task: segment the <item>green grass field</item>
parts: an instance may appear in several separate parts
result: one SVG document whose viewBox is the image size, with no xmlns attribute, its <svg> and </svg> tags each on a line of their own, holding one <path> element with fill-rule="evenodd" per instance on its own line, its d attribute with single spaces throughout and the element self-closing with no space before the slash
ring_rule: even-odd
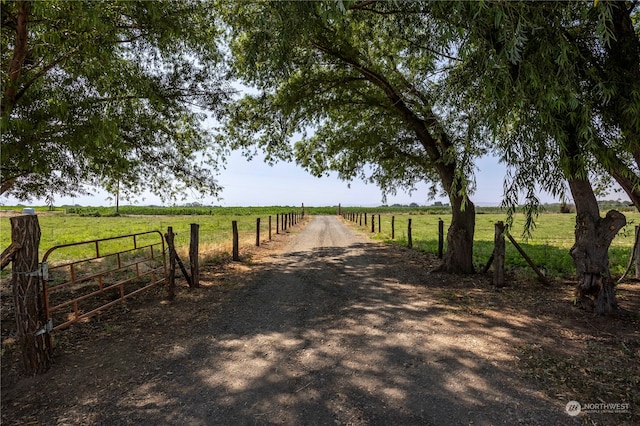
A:
<svg viewBox="0 0 640 426">
<path fill-rule="evenodd" d="M 544 213 L 536 219 L 536 227 L 532 232 L 532 238 L 526 239 L 522 236 L 524 228 L 524 215 L 517 215 L 510 233 L 537 265 L 544 267 L 548 276 L 569 278 L 574 272 L 573 264 L 569 253 L 574 241 L 575 214 Z M 436 254 L 438 249 L 438 221 L 441 217 L 444 223 L 445 245 L 446 251 L 446 234 L 450 221 L 450 214 L 402 214 L 382 212 L 381 230 L 378 234 L 378 219 L 376 213 L 374 238 L 391 241 L 391 217 L 395 216 L 395 243 L 407 245 L 408 218 L 412 218 L 412 233 L 413 247 L 423 251 Z M 474 252 L 474 262 L 479 269 L 485 265 L 493 250 L 494 226 L 497 221 L 506 221 L 505 213 L 479 213 L 476 217 Z M 612 275 L 621 275 L 626 268 L 633 247 L 635 226 L 640 223 L 640 213 L 625 212 L 628 224 L 615 238 L 609 252 Z M 522 267 L 524 273 L 534 276 L 534 272 L 529 270 L 526 262 L 511 243 L 507 241 L 505 262 L 507 267 Z M 370 212 L 367 226 L 362 225 L 362 230 L 371 231 Z"/>
<path fill-rule="evenodd" d="M 200 227 L 200 249 L 204 256 L 214 253 L 231 252 L 232 238 L 231 221 L 238 220 L 241 245 L 255 244 L 256 218 L 261 217 L 261 240 L 268 239 L 268 216 L 272 215 L 272 229 L 275 234 L 276 213 L 300 211 L 299 207 L 222 208 L 218 207 L 176 208 L 125 207 L 120 208 L 120 216 L 112 216 L 113 208 L 75 207 L 48 212 L 46 207 L 38 208 L 41 231 L 41 257 L 49 248 L 58 245 L 154 230 L 159 230 L 164 234 L 169 226 L 173 228 L 179 253 L 187 254 L 191 223 L 198 223 Z M 568 251 L 572 245 L 575 216 L 571 214 L 546 213 L 539 216 L 531 239 L 524 240 L 522 236 L 524 216 L 516 216 L 511 233 L 537 265 L 544 266 L 549 276 L 570 277 L 573 273 L 573 266 Z M 408 219 L 412 218 L 412 234 L 414 248 L 437 254 L 438 236 L 438 219 L 443 218 L 445 231 L 449 225 L 450 214 L 447 208 L 389 208 L 345 209 L 351 211 L 368 211 L 368 216 L 382 214 L 382 231 L 378 233 L 376 217 L 376 231 L 372 236 L 378 239 L 391 241 L 391 216 L 395 216 L 395 243 L 406 244 Z M 487 262 L 493 249 L 494 225 L 496 221 L 505 220 L 505 214 L 493 209 L 478 209 L 474 250 L 474 261 L 479 269 Z M 615 238 L 610 251 L 611 270 L 614 275 L 622 274 L 627 265 L 634 239 L 634 228 L 640 221 L 640 213 L 625 211 L 628 224 Z M 53 262 L 89 257 L 95 248 L 91 246 L 57 249 L 49 260 Z M 511 244 L 507 242 L 506 261 L 507 267 L 517 267 L 532 275 L 525 262 Z M 1 217 L 0 222 L 0 247 L 4 250 L 10 243 L 10 226 L 8 217 Z M 305 208 L 306 214 L 337 214 L 336 207 L 312 208 Z M 101 253 L 119 251 L 122 241 L 101 243 Z M 159 239 L 156 234 L 141 240 L 139 244 Z M 367 227 L 363 223 L 362 230 L 371 231 L 370 218 Z M 19 207 L 12 208 L 19 211 Z"/>
<path fill-rule="evenodd" d="M 256 232 L 256 218 L 261 218 L 261 240 L 268 239 L 268 216 L 272 215 L 272 231 L 275 235 L 276 215 L 301 210 L 291 207 L 269 208 L 245 209 L 238 215 L 239 210 L 219 211 L 215 214 L 179 215 L 135 215 L 107 216 L 102 214 L 98 217 L 91 214 L 82 215 L 75 213 L 69 214 L 64 211 L 43 211 L 38 214 L 41 231 L 40 258 L 52 247 L 66 244 L 157 230 L 164 234 L 169 226 L 173 227 L 173 231 L 176 235 L 175 243 L 179 253 L 184 255 L 188 250 L 191 223 L 199 223 L 199 243 L 201 253 L 230 252 L 232 245 L 232 221 L 238 221 L 239 240 L 241 245 L 255 244 Z M 84 245 L 57 249 L 48 260 L 55 263 L 59 261 L 92 257 L 95 252 L 95 245 Z M 10 222 L 8 217 L 1 217 L 0 222 L 0 245 L 3 249 L 9 245 L 11 239 Z M 100 254 L 106 254 L 122 250 L 123 240 L 100 242 Z M 160 239 L 156 233 L 142 238 L 137 241 L 139 245 L 152 243 Z"/>
</svg>

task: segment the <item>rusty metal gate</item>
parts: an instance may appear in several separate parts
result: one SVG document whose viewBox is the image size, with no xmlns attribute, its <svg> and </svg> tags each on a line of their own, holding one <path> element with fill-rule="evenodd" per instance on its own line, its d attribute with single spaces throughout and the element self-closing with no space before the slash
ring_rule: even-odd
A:
<svg viewBox="0 0 640 426">
<path fill-rule="evenodd" d="M 167 265 L 163 235 L 158 231 L 145 232 L 114 237 L 60 245 L 51 248 L 44 255 L 39 274 L 42 278 L 43 286 L 43 302 L 47 323 L 46 331 L 58 330 L 96 314 L 113 305 L 164 282 L 167 276 Z M 82 260 L 64 261 L 50 261 L 57 256 L 64 258 L 64 250 L 73 251 L 73 259 L 80 255 Z"/>
</svg>

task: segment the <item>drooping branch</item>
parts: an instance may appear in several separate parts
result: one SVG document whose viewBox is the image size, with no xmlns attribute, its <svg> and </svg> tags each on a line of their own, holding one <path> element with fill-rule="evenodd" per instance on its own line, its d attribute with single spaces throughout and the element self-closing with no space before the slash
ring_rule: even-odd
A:
<svg viewBox="0 0 640 426">
<path fill-rule="evenodd" d="M 594 149 L 594 154 L 599 163 L 604 166 L 609 165 L 606 169 L 627 194 L 638 211 L 640 211 L 640 177 L 636 174 L 619 159 L 613 150 L 608 148 L 600 141 L 596 140 L 595 143 L 598 149 Z"/>
<path fill-rule="evenodd" d="M 452 145 L 440 127 L 437 118 L 431 114 L 423 120 L 410 109 L 403 100 L 403 96 L 397 92 L 396 88 L 383 76 L 361 64 L 354 58 L 341 51 L 331 48 L 326 45 L 316 42 L 314 47 L 327 54 L 337 58 L 361 74 L 370 82 L 381 89 L 394 108 L 400 113 L 403 118 L 415 131 L 420 141 L 439 174 L 444 188 L 449 192 L 453 187 L 455 172 L 455 165 L 446 161 L 444 154 Z M 437 136 L 432 135 L 427 126 L 440 129 Z"/>
</svg>

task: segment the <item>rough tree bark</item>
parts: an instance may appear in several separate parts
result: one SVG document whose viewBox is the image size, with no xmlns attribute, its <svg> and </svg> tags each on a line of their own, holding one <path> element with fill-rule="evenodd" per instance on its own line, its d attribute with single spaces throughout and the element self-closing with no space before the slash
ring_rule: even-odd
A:
<svg viewBox="0 0 640 426">
<path fill-rule="evenodd" d="M 475 229 L 475 207 L 473 203 L 467 199 L 463 209 L 464 200 L 462 196 L 451 197 L 452 205 L 452 221 L 447 232 L 447 248 L 443 258 L 443 263 L 437 270 L 453 273 L 466 273 L 470 274 L 475 272 L 473 261 L 473 241 Z"/>
<path fill-rule="evenodd" d="M 589 180 L 581 148 L 587 145 L 587 141 L 581 138 L 580 134 L 575 124 L 568 121 L 566 122 L 567 138 L 560 152 L 562 165 L 576 208 L 576 222 L 574 246 L 570 250 L 576 270 L 578 282 L 576 289 L 577 302 L 585 309 L 592 310 L 599 314 L 613 312 L 619 309 L 615 294 L 615 284 L 610 275 L 608 252 L 611 242 L 622 227 L 626 225 L 626 219 L 623 214 L 615 210 L 609 211 L 603 219 L 600 215 L 600 209 L 592 186 Z"/>
<path fill-rule="evenodd" d="M 15 307 L 15 314 L 19 343 L 22 354 L 25 373 L 31 375 L 47 371 L 51 365 L 52 357 L 52 347 L 50 334 L 44 331 L 46 322 L 41 287 L 41 279 L 37 273 L 39 269 L 38 256 L 38 251 L 41 234 L 37 216 L 33 215 L 14 216 L 10 219 L 12 231 L 12 242 L 21 244 L 21 248 L 14 256 L 12 268 L 12 283 Z"/>
<path fill-rule="evenodd" d="M 615 210 L 609 211 L 604 218 L 600 217 L 598 205 L 589 182 L 584 180 L 572 179 L 569 183 L 574 199 L 577 211 L 575 234 L 575 244 L 570 250 L 576 269 L 578 280 L 576 294 L 578 301 L 583 308 L 602 314 L 617 311 L 619 307 L 615 295 L 615 283 L 610 274 L 608 252 L 611 242 L 621 228 L 626 225 L 626 219 L 623 214 Z"/>
</svg>

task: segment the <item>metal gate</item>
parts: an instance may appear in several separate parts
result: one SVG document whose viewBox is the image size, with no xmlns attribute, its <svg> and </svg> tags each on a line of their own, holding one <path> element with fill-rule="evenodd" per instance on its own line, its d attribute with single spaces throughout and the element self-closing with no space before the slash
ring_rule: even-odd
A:
<svg viewBox="0 0 640 426">
<path fill-rule="evenodd" d="M 40 274 L 43 282 L 43 304 L 48 321 L 46 331 L 58 330 L 96 314 L 113 305 L 164 282 L 167 276 L 167 266 L 163 236 L 158 230 L 140 233 L 55 246 L 48 250 L 43 257 Z M 75 251 L 73 257 L 80 255 L 82 260 L 66 261 L 49 261 L 57 256 L 64 256 L 64 250 Z"/>
</svg>

